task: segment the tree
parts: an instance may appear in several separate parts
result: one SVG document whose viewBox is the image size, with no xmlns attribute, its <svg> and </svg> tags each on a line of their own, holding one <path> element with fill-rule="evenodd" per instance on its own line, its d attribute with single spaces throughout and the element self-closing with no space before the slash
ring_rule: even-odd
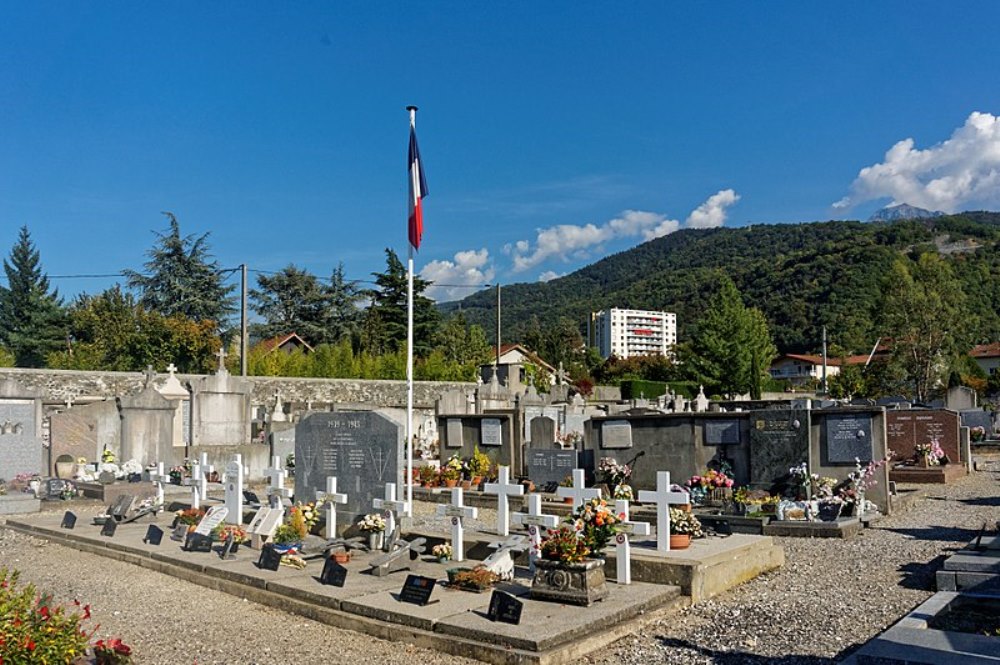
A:
<svg viewBox="0 0 1000 665">
<path fill-rule="evenodd" d="M 9 261 L 5 259 L 3 263 L 8 285 L 0 288 L 0 342 L 13 354 L 17 367 L 41 367 L 48 354 L 66 345 L 65 316 L 57 290 L 50 290 L 48 278 L 41 269 L 39 252 L 33 244 L 27 227 L 22 225 L 17 241 L 11 251 Z"/>
<path fill-rule="evenodd" d="M 358 303 L 363 297 L 358 288 L 356 281 L 346 280 L 343 263 L 340 263 L 332 274 L 329 286 L 327 288 L 330 312 L 328 326 L 328 339 L 330 344 L 336 344 L 344 340 L 350 340 L 358 333 L 360 314 Z"/>
<path fill-rule="evenodd" d="M 445 360 L 463 365 L 477 366 L 491 360 L 491 348 L 481 327 L 477 325 L 468 325 L 463 314 L 459 312 L 446 320 L 438 332 L 438 342 L 435 350 L 440 352 Z"/>
<path fill-rule="evenodd" d="M 407 272 L 394 251 L 386 248 L 387 269 L 382 273 L 373 273 L 377 287 L 367 292 L 372 301 L 368 315 L 376 314 L 381 329 L 380 340 L 386 351 L 393 352 L 405 349 L 407 336 Z M 429 298 L 422 294 L 431 285 L 430 281 L 414 276 L 413 284 L 414 306 L 414 355 L 423 357 L 429 354 L 433 347 L 435 334 L 440 316 Z M 367 349 L 374 354 L 374 349 Z M 372 324 L 368 321 L 366 327 Z"/>
<path fill-rule="evenodd" d="M 131 270 L 123 271 L 129 288 L 140 292 L 140 305 L 165 317 L 181 315 L 198 322 L 212 321 L 221 326 L 226 317 L 235 310 L 232 294 L 234 285 L 225 285 L 217 262 L 212 259 L 207 241 L 209 234 L 181 236 L 177 219 L 171 212 L 163 212 L 169 221 L 169 229 L 164 233 L 154 232 L 158 239 L 153 248 L 145 254 L 150 258 L 144 265 L 147 275 Z"/>
<path fill-rule="evenodd" d="M 331 303 L 330 294 L 319 282 L 315 276 L 291 264 L 274 275 L 261 275 L 257 277 L 258 289 L 251 289 L 249 293 L 254 311 L 265 319 L 265 323 L 252 325 L 252 329 L 255 335 L 265 339 L 284 334 L 296 332 L 313 346 L 330 342 Z"/>
<path fill-rule="evenodd" d="M 712 390 L 733 395 L 746 393 L 759 394 L 765 373 L 776 353 L 764 315 L 759 309 L 746 307 L 734 283 L 727 277 L 723 276 L 716 294 L 710 300 L 703 316 L 697 323 L 696 332 L 689 346 L 684 348 L 683 364 L 687 366 L 691 378 L 708 385 Z"/>
<path fill-rule="evenodd" d="M 961 354 L 969 349 L 963 330 L 967 323 L 966 300 L 965 294 L 950 265 L 935 252 L 920 254 L 915 263 L 901 257 L 895 261 L 884 278 L 884 301 L 881 309 L 880 328 L 891 349 L 890 363 L 900 372 L 913 391 L 913 397 L 918 402 L 926 402 L 935 388 L 943 382 Z"/>
</svg>

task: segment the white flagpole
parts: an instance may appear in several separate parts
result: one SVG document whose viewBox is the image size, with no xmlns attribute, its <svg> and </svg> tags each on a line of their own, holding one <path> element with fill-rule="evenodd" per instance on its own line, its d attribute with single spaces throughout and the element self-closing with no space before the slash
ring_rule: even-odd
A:
<svg viewBox="0 0 1000 665">
<path fill-rule="evenodd" d="M 409 516 L 413 516 L 413 436 L 412 431 L 413 409 L 413 362 L 414 326 L 413 322 L 414 308 L 414 278 L 413 247 L 408 238 L 408 243 L 407 326 L 407 403 L 405 432 L 406 438 L 407 461 L 406 468 L 406 492 L 407 512 Z M 415 114 L 417 109 L 414 105 L 406 108 L 409 112 L 411 130 L 415 127 Z"/>
</svg>

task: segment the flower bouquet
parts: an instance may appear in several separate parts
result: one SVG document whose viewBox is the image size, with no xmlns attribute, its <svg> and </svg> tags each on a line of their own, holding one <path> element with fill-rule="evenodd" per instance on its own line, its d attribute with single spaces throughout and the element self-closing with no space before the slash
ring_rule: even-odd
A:
<svg viewBox="0 0 1000 665">
<path fill-rule="evenodd" d="M 584 503 L 576 509 L 569 520 L 589 550 L 596 555 L 600 555 L 607 544 L 621 528 L 620 523 L 624 516 L 615 514 L 608 505 L 606 500 L 594 498 Z"/>
<path fill-rule="evenodd" d="M 601 475 L 603 480 L 608 486 L 612 488 L 612 496 L 616 499 L 623 499 L 632 500 L 633 496 L 633 491 L 631 487 L 628 483 L 631 477 L 633 471 L 630 465 L 626 464 L 619 464 L 615 458 L 605 457 L 601 459 L 598 467 L 598 471 Z"/>
<path fill-rule="evenodd" d="M 557 529 L 548 530 L 541 543 L 541 556 L 548 560 L 569 563 L 574 563 L 582 561 L 590 554 L 590 550 L 576 529 L 564 525 Z"/>
<path fill-rule="evenodd" d="M 937 438 L 931 438 L 929 442 L 917 444 L 914 449 L 916 459 L 925 467 L 940 465 L 945 457 L 945 453 L 941 447 Z"/>
<path fill-rule="evenodd" d="M 692 476 L 685 484 L 689 489 L 692 500 L 695 504 L 706 505 L 720 505 L 725 500 L 731 497 L 731 492 L 734 482 L 723 470 L 708 469 L 704 474 Z"/>
<path fill-rule="evenodd" d="M 443 562 L 449 560 L 453 555 L 453 550 L 451 545 L 447 543 L 443 543 L 434 546 L 431 552 L 434 557 L 436 557 L 439 562 Z"/>
</svg>

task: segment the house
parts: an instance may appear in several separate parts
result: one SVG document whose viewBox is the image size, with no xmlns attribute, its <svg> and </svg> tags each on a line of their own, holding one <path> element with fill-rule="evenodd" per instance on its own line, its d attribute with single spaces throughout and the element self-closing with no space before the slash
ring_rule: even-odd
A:
<svg viewBox="0 0 1000 665">
<path fill-rule="evenodd" d="M 294 332 L 266 339 L 255 345 L 254 350 L 263 352 L 264 356 L 275 351 L 280 351 L 289 354 L 297 350 L 301 350 L 305 354 L 311 353 L 313 349 L 307 342 Z"/>
<path fill-rule="evenodd" d="M 520 344 L 506 344 L 500 346 L 500 351 L 499 364 L 531 364 L 543 369 L 550 375 L 554 375 L 557 369 Z M 491 352 L 492 353 L 491 360 L 496 360 L 496 347 L 492 347 Z"/>
<path fill-rule="evenodd" d="M 1000 341 L 987 344 L 981 344 L 974 347 L 969 354 L 982 369 L 989 375 L 994 375 L 1000 372 Z"/>
<path fill-rule="evenodd" d="M 782 380 L 787 380 L 793 385 L 800 385 L 815 381 L 821 381 L 823 376 L 823 356 L 804 354 L 783 354 L 774 361 L 769 370 L 769 374 L 773 379 Z M 831 378 L 840 373 L 841 360 L 837 358 L 827 358 L 827 379 Z M 848 364 L 856 364 L 851 362 L 854 358 L 848 358 Z"/>
<path fill-rule="evenodd" d="M 496 347 L 491 348 L 491 362 L 480 366 L 480 373 L 483 383 L 489 382 L 494 372 L 494 363 L 496 363 L 496 372 L 498 381 L 505 385 L 513 392 L 520 392 L 522 386 L 526 385 L 526 376 L 525 365 L 531 365 L 545 372 L 548 376 L 549 383 L 555 385 L 557 369 L 546 362 L 520 344 L 508 344 L 500 346 L 500 354 L 498 364 Z"/>
</svg>

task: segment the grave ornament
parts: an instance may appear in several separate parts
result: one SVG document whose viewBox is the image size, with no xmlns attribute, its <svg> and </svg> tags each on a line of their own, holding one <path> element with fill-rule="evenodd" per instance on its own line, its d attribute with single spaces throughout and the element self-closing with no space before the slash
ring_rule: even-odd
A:
<svg viewBox="0 0 1000 665">
<path fill-rule="evenodd" d="M 690 497 L 687 492 L 671 490 L 670 473 L 666 471 L 657 471 L 657 487 L 656 491 L 640 490 L 638 494 L 638 501 L 656 503 L 657 521 L 657 550 L 663 552 L 670 551 L 670 524 L 669 509 L 671 505 L 682 505 L 690 503 Z"/>
</svg>

